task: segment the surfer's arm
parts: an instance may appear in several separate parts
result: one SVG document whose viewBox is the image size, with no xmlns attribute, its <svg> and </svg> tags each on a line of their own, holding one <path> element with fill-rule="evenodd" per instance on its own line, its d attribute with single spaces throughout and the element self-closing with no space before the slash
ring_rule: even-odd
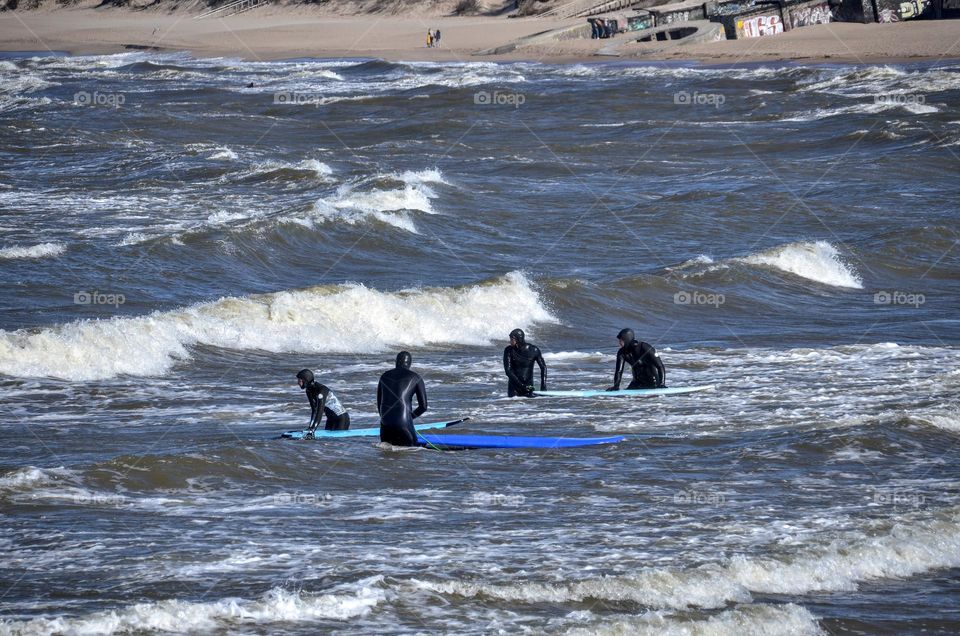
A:
<svg viewBox="0 0 960 636">
<path fill-rule="evenodd" d="M 428 410 L 425 386 L 421 378 L 416 385 L 416 396 L 418 403 L 418 407 L 414 412 L 412 416 L 415 419 Z"/>
<path fill-rule="evenodd" d="M 503 362 L 504 369 L 510 383 L 511 383 L 516 387 L 523 387 L 523 384 L 513 371 L 511 363 L 509 347 L 504 349 Z"/>
<path fill-rule="evenodd" d="M 624 368 L 624 359 L 622 353 L 618 352 L 616 362 L 613 386 L 607 389 L 609 391 L 615 391 L 620 390 L 621 381 Z"/>
<path fill-rule="evenodd" d="M 654 356 L 654 361 L 655 367 L 657 371 L 658 377 L 658 387 L 666 388 L 666 371 L 661 359 L 659 355 L 655 353 Z"/>
<path fill-rule="evenodd" d="M 538 348 L 537 353 L 536 362 L 540 369 L 540 391 L 546 391 L 547 389 L 546 385 L 547 373 L 546 365 L 541 353 Z"/>
<path fill-rule="evenodd" d="M 381 411 L 382 384 L 382 382 L 378 382 L 377 389 L 377 394 L 376 399 L 377 409 L 378 415 L 382 414 Z"/>
</svg>

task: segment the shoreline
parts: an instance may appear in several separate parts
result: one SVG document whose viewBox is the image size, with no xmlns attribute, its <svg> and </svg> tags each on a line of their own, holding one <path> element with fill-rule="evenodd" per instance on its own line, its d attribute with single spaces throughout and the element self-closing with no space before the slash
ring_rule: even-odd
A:
<svg viewBox="0 0 960 636">
<path fill-rule="evenodd" d="M 195 14 L 170 14 L 124 9 L 63 8 L 0 13 L 0 52 L 65 52 L 71 55 L 105 55 L 137 51 L 189 54 L 197 58 L 232 57 L 252 61 L 275 61 L 295 59 L 380 60 L 395 62 L 539 62 L 551 64 L 660 64 L 669 63 L 720 66 L 748 64 L 905 64 L 960 60 L 960 20 L 920 21 L 883 24 L 834 23 L 798 28 L 775 36 L 663 47 L 662 43 L 629 45 L 622 56 L 597 56 L 598 42 L 587 39 L 567 40 L 523 47 L 497 55 L 477 55 L 481 51 L 550 29 L 579 24 L 581 19 L 556 20 L 529 18 L 423 16 L 403 17 L 347 17 L 273 6 L 261 14 L 253 12 L 221 19 L 195 19 Z M 428 48 L 419 41 L 427 29 L 442 28 L 444 48 Z M 621 33 L 621 43 L 629 39 Z"/>
</svg>

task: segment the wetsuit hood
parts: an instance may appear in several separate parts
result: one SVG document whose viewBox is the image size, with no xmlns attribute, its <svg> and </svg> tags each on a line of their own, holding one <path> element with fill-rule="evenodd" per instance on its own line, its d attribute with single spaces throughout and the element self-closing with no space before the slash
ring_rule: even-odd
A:
<svg viewBox="0 0 960 636">
<path fill-rule="evenodd" d="M 628 344 L 635 339 L 634 331 L 628 328 L 624 328 L 618 333 L 617 338 L 623 340 L 624 344 Z"/>
<path fill-rule="evenodd" d="M 516 339 L 519 347 L 523 346 L 525 342 L 525 335 L 523 330 L 518 328 L 510 332 L 509 337 L 513 339 Z"/>
<path fill-rule="evenodd" d="M 314 381 L 314 375 L 312 371 L 308 369 L 304 369 L 299 371 L 296 376 L 298 380 L 303 380 L 305 386 L 309 384 Z"/>
<path fill-rule="evenodd" d="M 396 358 L 396 368 L 409 369 L 412 363 L 412 357 L 410 353 L 406 351 L 401 351 Z"/>
</svg>

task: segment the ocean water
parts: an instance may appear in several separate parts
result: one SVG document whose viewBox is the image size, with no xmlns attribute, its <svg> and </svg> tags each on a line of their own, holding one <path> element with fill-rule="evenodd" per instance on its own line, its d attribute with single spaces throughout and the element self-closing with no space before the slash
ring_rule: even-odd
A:
<svg viewBox="0 0 960 636">
<path fill-rule="evenodd" d="M 960 305 L 960 63 L 878 66 L 737 66 L 386 63 L 378 60 L 298 60 L 266 63 L 134 53 L 101 57 L 7 56 L 0 66 L 0 634 L 202 633 L 899 634 L 960 632 Z M 307 366 L 338 393 L 356 427 L 375 425 L 375 382 L 403 347 L 427 382 L 431 420 L 471 417 L 460 433 L 572 436 L 627 435 L 618 445 L 553 451 L 396 451 L 367 438 L 296 443 L 274 438 L 305 423 L 309 411 L 293 375 Z M 658 399 L 507 399 L 500 358 L 509 330 L 522 326 L 545 353 L 551 389 L 602 388 L 611 384 L 617 331 L 627 325 L 660 350 L 672 386 L 716 383 L 716 391 Z"/>
</svg>

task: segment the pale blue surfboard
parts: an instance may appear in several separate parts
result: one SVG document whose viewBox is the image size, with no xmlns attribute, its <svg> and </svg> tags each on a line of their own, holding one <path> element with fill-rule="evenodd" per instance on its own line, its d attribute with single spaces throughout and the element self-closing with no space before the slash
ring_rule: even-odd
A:
<svg viewBox="0 0 960 636">
<path fill-rule="evenodd" d="M 371 436 L 379 436 L 380 432 L 380 426 L 375 427 L 334 431 L 318 430 L 314 432 L 315 439 L 354 437 Z M 416 431 L 445 428 L 470 420 L 469 417 L 453 421 L 428 423 L 415 425 Z M 307 431 L 303 430 L 298 430 L 294 431 L 288 431 L 281 434 L 281 438 L 292 439 L 303 439 Z"/>
<path fill-rule="evenodd" d="M 716 385 L 700 385 L 702 386 L 678 387 L 673 387 L 657 389 L 642 389 L 613 391 L 597 390 L 560 390 L 536 391 L 533 395 L 540 396 L 581 398 L 625 396 L 634 397 L 650 397 L 674 395 L 692 393 L 714 389 Z"/>
</svg>

